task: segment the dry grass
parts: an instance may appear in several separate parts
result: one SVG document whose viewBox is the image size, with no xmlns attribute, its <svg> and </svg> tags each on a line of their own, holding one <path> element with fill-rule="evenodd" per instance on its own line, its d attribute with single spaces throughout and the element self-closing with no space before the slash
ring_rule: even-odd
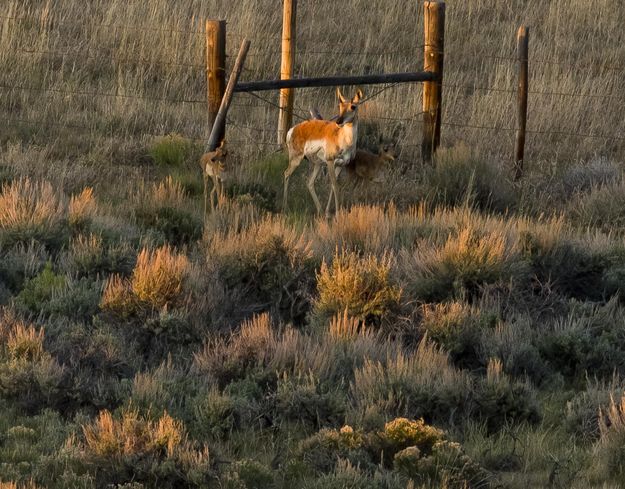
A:
<svg viewBox="0 0 625 489">
<path fill-rule="evenodd" d="M 32 238 L 44 239 L 57 234 L 60 228 L 67 217 L 67 210 L 64 200 L 53 188 L 49 182 L 35 182 L 25 177 L 10 184 L 3 185 L 0 191 L 0 231 L 4 240 L 15 239 L 27 241 Z"/>
<path fill-rule="evenodd" d="M 317 284 L 319 296 L 316 303 L 316 310 L 322 314 L 332 315 L 346 310 L 350 316 L 365 320 L 378 320 L 398 307 L 401 299 L 401 288 L 393 282 L 390 275 L 393 259 L 391 255 L 385 255 L 380 258 L 373 255 L 362 258 L 354 253 L 345 252 L 335 256 L 330 265 L 323 262 L 317 278 Z"/>
<path fill-rule="evenodd" d="M 172 457 L 184 441 L 186 437 L 182 423 L 174 419 L 166 413 L 156 421 L 142 419 L 136 411 L 125 411 L 119 420 L 114 419 L 111 413 L 107 411 L 102 411 L 93 423 L 83 426 L 86 448 L 92 455 L 100 457 L 115 457 L 143 455 L 152 453 L 157 454 L 165 450 L 168 457 Z"/>
<path fill-rule="evenodd" d="M 44 349 L 43 345 L 44 337 L 44 332 L 43 328 L 38 330 L 32 325 L 27 325 L 21 322 L 17 322 L 13 326 L 8 335 L 6 342 L 6 347 L 11 358 L 15 360 L 36 361 L 40 360 L 44 354 Z"/>
<path fill-rule="evenodd" d="M 155 250 L 143 249 L 137 257 L 137 263 L 129 280 L 113 275 L 107 282 L 101 303 L 101 308 L 112 310 L 127 316 L 147 307 L 151 311 L 180 306 L 184 298 L 184 289 L 183 284 L 190 271 L 191 265 L 186 255 L 176 253 L 171 247 L 165 246 Z"/>
<path fill-rule="evenodd" d="M 0 29 L 0 67 L 20 67 L 5 71 L 8 84 L 47 86 L 62 90 L 116 93 L 118 97 L 95 97 L 21 90 L 3 101 L 2 108 L 9 117 L 40 121 L 41 132 L 28 124 L 10 125 L 0 134 L 5 138 L 26 135 L 52 142 L 51 134 L 69 141 L 54 144 L 60 151 L 87 149 L 84 141 L 94 141 L 97 150 L 114 153 L 112 141 L 130 136 L 140 142 L 143 134 L 180 133 L 188 137 L 204 137 L 205 107 L 201 104 L 184 104 L 150 99 L 201 100 L 205 92 L 203 19 L 220 17 L 229 21 L 229 54 L 234 52 L 242 35 L 253 39 L 246 79 L 275 78 L 279 71 L 281 10 L 270 0 L 212 1 L 200 5 L 190 0 L 171 5 L 165 0 L 155 0 L 142 4 L 100 0 L 91 3 L 88 18 L 73 0 L 43 5 L 24 0 L 10 0 L 5 15 L 26 18 L 20 21 L 3 20 Z M 449 4 L 447 17 L 446 56 L 445 121 L 471 126 L 510 127 L 516 100 L 514 93 L 485 91 L 473 87 L 491 87 L 515 92 L 515 62 L 508 59 L 514 52 L 516 27 L 522 23 L 532 26 L 532 92 L 530 99 L 530 130 L 614 135 L 623 132 L 624 125 L 615 106 L 621 95 L 612 69 L 623 57 L 622 16 L 602 0 L 591 17 L 581 0 L 556 0 L 552 2 L 488 1 Z M 316 29 L 327 21 L 325 1 L 299 7 L 297 75 L 410 71 L 423 65 L 418 45 L 422 43 L 422 15 L 414 1 L 402 0 L 390 4 L 377 0 L 363 9 L 360 0 L 344 1 L 331 29 Z M 375 117 L 408 118 L 421 110 L 420 85 L 404 85 L 387 91 L 364 106 L 363 121 L 406 144 L 419 144 L 421 126 L 407 121 L 379 120 Z M 589 156 L 598 152 L 608 155 L 622 155 L 622 150 L 614 141 L 558 135 L 531 134 L 528 143 L 529 156 L 533 161 Z M 260 151 L 254 142 L 260 138 L 272 141 L 277 114 L 263 107 L 233 107 L 232 119 L 242 124 L 269 130 L 231 129 L 231 139 L 251 141 L 237 150 L 247 157 Z M 445 146 L 464 140 L 480 152 L 512 153 L 513 133 L 445 125 L 443 133 Z M 335 111 L 332 89 L 298 90 L 297 107 L 318 106 L 324 114 Z M 610 94 L 611 98 L 546 95 L 542 92 Z M 101 122 L 91 130 L 61 129 L 54 123 L 83 125 L 89 128 L 95 116 Z M 249 106 L 252 99 L 240 95 L 240 102 Z M 579 49 L 579 38 L 586 39 L 585 49 Z M 591 71 L 570 66 L 594 66 Z M 20 52 L 22 46 L 37 53 Z M 60 53 L 74 53 L 66 60 Z M 598 59 L 593 48 L 601 47 Z M 561 20 L 561 11 L 571 13 Z"/>
<path fill-rule="evenodd" d="M 68 208 L 69 220 L 69 224 L 74 227 L 78 227 L 83 226 L 90 222 L 96 214 L 97 210 L 97 203 L 94 196 L 93 190 L 91 187 L 87 187 L 80 194 L 71 196 Z"/>
</svg>

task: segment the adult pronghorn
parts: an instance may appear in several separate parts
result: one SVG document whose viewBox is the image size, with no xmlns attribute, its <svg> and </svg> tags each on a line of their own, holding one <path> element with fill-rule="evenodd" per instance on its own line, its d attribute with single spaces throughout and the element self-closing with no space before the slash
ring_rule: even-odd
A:
<svg viewBox="0 0 625 489">
<path fill-rule="evenodd" d="M 363 97 L 362 91 L 359 90 L 351 100 L 346 100 L 337 87 L 337 93 L 339 100 L 339 115 L 337 119 L 332 121 L 324 120 L 309 120 L 301 123 L 290 129 L 287 135 L 287 145 L 289 156 L 289 165 L 284 174 L 284 185 L 283 210 L 287 208 L 289 178 L 305 157 L 314 165 L 308 181 L 308 188 L 317 209 L 318 214 L 321 214 L 321 205 L 315 190 L 315 182 L 324 161 L 327 166 L 331 187 L 335 202 L 335 211 L 339 210 L 340 204 L 335 167 L 348 165 L 356 152 L 358 123 L 357 118 L 358 106 Z M 329 215 L 329 206 L 326 210 L 326 215 Z"/>
</svg>

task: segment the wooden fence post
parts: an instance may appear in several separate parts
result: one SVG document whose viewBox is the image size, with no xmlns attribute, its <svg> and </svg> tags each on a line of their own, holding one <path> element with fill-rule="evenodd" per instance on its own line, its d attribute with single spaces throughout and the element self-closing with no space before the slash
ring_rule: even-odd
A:
<svg viewBox="0 0 625 489">
<path fill-rule="evenodd" d="M 296 22 L 297 0 L 283 0 L 283 22 L 281 62 L 281 79 L 291 79 L 293 75 L 294 67 L 296 35 Z M 280 92 L 280 106 L 278 126 L 278 143 L 284 145 L 286 141 L 286 135 L 292 124 L 293 119 L 294 89 L 282 89 Z"/>
<path fill-rule="evenodd" d="M 215 122 L 225 90 L 226 82 L 226 21 L 222 20 L 206 20 L 206 65 L 207 87 L 208 121 L 209 135 Z M 219 141 L 223 140 L 225 133 L 225 126 L 218 135 Z"/>
<path fill-rule="evenodd" d="M 440 144 L 442 109 L 442 90 L 444 59 L 445 12 L 446 6 L 445 1 L 432 0 L 425 0 L 424 5 L 424 30 L 425 36 L 424 59 L 424 70 L 436 74 L 437 80 L 423 83 L 423 108 L 424 122 L 422 148 L 422 155 L 424 163 L 430 163 Z"/>
<path fill-rule="evenodd" d="M 515 150 L 514 171 L 514 179 L 518 180 L 523 176 L 524 157 L 526 137 L 527 115 L 528 108 L 529 70 L 529 64 L 528 60 L 529 52 L 529 28 L 525 26 L 521 26 L 518 31 L 517 44 L 519 77 L 518 82 L 518 103 L 517 126 Z"/>
<path fill-rule="evenodd" d="M 237 83 L 245 62 L 250 45 L 250 40 L 244 39 L 242 43 L 233 68 L 232 69 L 224 94 L 208 140 L 205 146 L 205 152 L 215 151 L 220 141 L 219 134 L 225 131 L 225 124 L 229 108 L 235 91 L 235 87 Z"/>
</svg>

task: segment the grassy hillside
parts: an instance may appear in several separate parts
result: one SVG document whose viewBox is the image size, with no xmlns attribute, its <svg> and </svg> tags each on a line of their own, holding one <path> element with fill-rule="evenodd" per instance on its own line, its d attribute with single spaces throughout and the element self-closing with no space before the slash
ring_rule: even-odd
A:
<svg viewBox="0 0 625 489">
<path fill-rule="evenodd" d="M 625 306 L 621 298 L 625 280 L 625 197 L 622 102 L 623 10 L 604 0 L 588 5 L 579 1 L 448 1 L 443 147 L 433 168 L 420 166 L 420 85 L 391 87 L 361 107 L 360 145 L 374 148 L 380 138 L 400 151 L 383 184 L 343 188 L 345 208 L 330 221 L 316 217 L 304 183 L 307 164 L 294 175 L 288 212 L 280 208 L 285 157 L 275 144 L 276 108 L 250 95 L 236 96 L 228 127 L 230 177 L 222 206 L 203 221 L 199 158 L 206 127 L 203 21 L 207 18 L 227 18 L 229 55 L 235 53 L 242 36 L 253 40 L 244 80 L 276 77 L 279 65 L 280 2 L 265 0 L 40 2 L 10 0 L 0 14 L 0 466 L 0 488 L 372 488 L 615 488 L 625 484 Z M 300 0 L 297 75 L 407 71 L 422 67 L 422 19 L 416 1 Z M 521 22 L 531 26 L 531 84 L 527 174 L 521 183 L 510 182 L 515 96 L 514 36 Z M 336 111 L 333 89 L 297 91 L 298 114 L 315 105 L 326 115 Z M 327 197 L 325 177 L 318 181 L 319 196 Z M 275 104 L 275 92 L 261 95 Z M 370 95 L 381 87 L 363 87 Z"/>
</svg>

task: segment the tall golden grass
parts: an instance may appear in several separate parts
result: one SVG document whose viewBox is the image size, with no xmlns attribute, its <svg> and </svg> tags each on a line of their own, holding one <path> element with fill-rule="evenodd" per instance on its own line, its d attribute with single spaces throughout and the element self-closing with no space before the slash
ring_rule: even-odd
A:
<svg viewBox="0 0 625 489">
<path fill-rule="evenodd" d="M 59 92 L 3 89 L 0 98 L 0 116 L 40 121 L 35 125 L 14 123 L 2 125 L 0 139 L 25 136 L 54 143 L 53 135 L 62 135 L 53 146 L 116 154 L 115 145 L 129 138 L 144 139 L 146 135 L 177 131 L 191 137 L 205 137 L 205 120 L 204 19 L 228 20 L 228 53 L 234 54 L 242 36 L 253 40 L 244 79 L 277 78 L 280 69 L 281 4 L 270 0 L 210 0 L 206 2 L 155 0 L 139 2 L 93 0 L 86 11 L 78 0 L 49 1 L 9 0 L 0 20 L 0 69 L 3 83 L 10 86 L 51 87 Z M 515 114 L 516 65 L 513 59 L 517 26 L 523 23 L 531 26 L 531 84 L 529 129 L 555 134 L 530 134 L 528 148 L 531 161 L 588 157 L 595 154 L 622 155 L 623 145 L 610 139 L 567 136 L 556 132 L 610 135 L 623 134 L 625 122 L 621 116 L 625 90 L 619 82 L 618 68 L 625 57 L 622 10 L 607 0 L 600 0 L 591 6 L 580 0 L 527 1 L 523 0 L 470 0 L 463 2 L 449 1 L 447 17 L 444 116 L 443 143 L 449 146 L 462 139 L 483 152 L 511 153 L 514 133 L 476 128 L 480 126 L 510 128 Z M 338 8 L 329 0 L 302 2 L 298 9 L 296 76 L 406 71 L 422 68 L 422 15 L 419 2 L 412 0 L 382 1 L 345 0 Z M 406 145 L 419 144 L 421 126 L 413 121 L 380 120 L 376 117 L 410 119 L 421 111 L 421 87 L 408 83 L 386 91 L 364 106 L 361 114 L 365 124 L 379 126 L 386 135 L 398 137 Z M 277 113 L 267 106 L 248 96 L 238 94 L 230 118 L 247 128 L 229 128 L 230 139 L 249 141 L 238 148 L 248 156 L 269 150 L 256 142 L 262 140 L 274 141 Z M 336 109 L 331 89 L 298 90 L 295 105 L 303 113 L 312 104 L 328 115 Z M 90 146 L 81 128 L 60 128 L 54 124 L 86 125 L 99 143 Z M 114 95 L 103 97 L 89 95 L 95 91 Z M 277 101 L 277 93 L 266 93 L 267 98 Z"/>
</svg>

